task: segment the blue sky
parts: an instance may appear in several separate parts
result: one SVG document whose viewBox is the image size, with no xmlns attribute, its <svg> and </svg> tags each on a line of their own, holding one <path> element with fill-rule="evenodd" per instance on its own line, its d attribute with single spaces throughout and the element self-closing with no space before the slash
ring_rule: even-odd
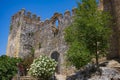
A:
<svg viewBox="0 0 120 80">
<path fill-rule="evenodd" d="M 0 30 L 0 55 L 2 55 L 6 53 L 7 44 L 9 32 L 9 28 L 10 24 L 11 16 L 23 8 L 25 8 L 27 12 L 28 11 L 29 11 L 33 13 L 34 14 L 36 14 L 41 17 L 41 21 L 42 19 L 43 21 L 48 18 L 48 19 L 52 17 L 51 16 L 56 12 L 59 12 L 63 14 L 66 10 L 72 10 L 73 7 L 77 7 L 76 0 L 0 0 L 0 27 L 1 25 Z"/>
</svg>

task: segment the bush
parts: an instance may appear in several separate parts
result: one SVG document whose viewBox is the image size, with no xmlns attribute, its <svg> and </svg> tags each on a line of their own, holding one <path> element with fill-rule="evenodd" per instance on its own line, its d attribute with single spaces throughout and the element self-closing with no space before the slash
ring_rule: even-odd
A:
<svg viewBox="0 0 120 80">
<path fill-rule="evenodd" d="M 21 60 L 21 59 L 10 57 L 5 55 L 1 55 L 3 56 L 0 56 L 0 80 L 10 80 L 14 77 L 12 76 L 16 76 L 14 75 L 17 74 L 17 65 L 16 64 L 22 61 Z"/>
<path fill-rule="evenodd" d="M 28 73 L 32 76 L 38 78 L 42 80 L 47 80 L 54 74 L 56 66 L 57 66 L 57 62 L 53 59 L 50 58 L 46 56 L 40 56 L 39 58 L 35 59 L 31 65 Z"/>
</svg>

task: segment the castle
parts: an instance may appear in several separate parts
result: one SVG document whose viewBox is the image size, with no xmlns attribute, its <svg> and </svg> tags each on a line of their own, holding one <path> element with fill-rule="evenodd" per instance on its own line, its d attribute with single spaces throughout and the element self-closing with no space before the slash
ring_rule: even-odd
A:
<svg viewBox="0 0 120 80">
<path fill-rule="evenodd" d="M 64 39 L 64 28 L 72 23 L 72 17 L 73 17 L 75 13 L 75 9 L 72 10 L 72 14 L 71 15 L 70 11 L 66 11 L 63 15 L 59 13 L 55 13 L 51 18 L 50 20 L 45 20 L 44 22 L 40 21 L 40 17 L 38 17 L 34 14 L 31 14 L 31 12 L 27 12 L 23 9 L 17 13 L 13 16 L 12 17 L 11 25 L 10 28 L 10 32 L 8 40 L 7 55 L 13 57 L 19 57 L 23 58 L 29 54 L 31 53 L 31 49 L 34 49 L 35 51 L 34 55 L 36 56 L 34 57 L 40 56 L 38 55 L 44 54 L 48 56 L 52 57 L 58 61 L 59 61 L 60 64 L 62 64 L 64 59 L 63 59 L 66 51 L 68 48 Z M 55 23 L 58 22 L 58 25 Z"/>
<path fill-rule="evenodd" d="M 73 9 L 71 14 L 70 11 L 66 11 L 63 15 L 59 13 L 54 13 L 54 14 L 49 20 L 45 20 L 43 23 L 40 19 L 40 17 L 38 17 L 34 14 L 31 14 L 31 12 L 26 12 L 25 9 L 23 9 L 14 15 L 12 17 L 10 29 L 10 32 L 8 40 L 7 53 L 5 53 L 9 56 L 14 57 L 19 57 L 23 58 L 31 53 L 31 49 L 34 49 L 35 51 L 34 55 L 36 57 L 42 54 L 49 56 L 55 59 L 59 64 L 58 72 L 60 72 L 61 73 L 64 68 L 64 67 L 59 66 L 63 64 L 65 59 L 64 58 L 65 54 L 68 49 L 68 47 L 64 39 L 64 29 L 71 24 L 73 19 L 72 19 L 75 14 L 75 8 Z M 120 57 L 120 36 L 119 38 L 120 31 L 119 33 L 120 27 L 120 23 L 119 25 L 120 20 L 119 16 L 120 12 L 120 0 L 100 0 L 100 2 L 99 9 L 101 10 L 110 11 L 110 12 L 114 18 L 112 21 L 116 23 L 115 25 L 112 25 L 113 33 L 110 40 L 111 42 L 111 47 L 110 51 L 109 58 L 116 58 Z M 56 22 L 58 22 L 58 25 L 56 25 Z"/>
</svg>

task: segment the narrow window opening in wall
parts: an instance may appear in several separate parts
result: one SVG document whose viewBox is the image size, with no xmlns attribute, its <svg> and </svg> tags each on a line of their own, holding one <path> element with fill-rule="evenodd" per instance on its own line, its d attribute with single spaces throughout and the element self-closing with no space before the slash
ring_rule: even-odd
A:
<svg viewBox="0 0 120 80">
<path fill-rule="evenodd" d="M 57 28 L 58 28 L 59 23 L 57 19 L 55 22 L 56 29 Z"/>
<path fill-rule="evenodd" d="M 54 37 L 58 34 L 59 28 L 58 29 L 59 25 L 59 22 L 57 18 L 55 19 L 54 20 L 52 24 L 54 24 L 50 27 L 52 27 L 52 31 L 54 35 Z"/>
</svg>

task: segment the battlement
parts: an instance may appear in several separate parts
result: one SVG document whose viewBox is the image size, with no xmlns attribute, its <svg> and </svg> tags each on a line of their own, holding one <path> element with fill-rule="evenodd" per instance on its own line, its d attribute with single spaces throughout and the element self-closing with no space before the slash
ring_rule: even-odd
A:
<svg viewBox="0 0 120 80">
<path fill-rule="evenodd" d="M 64 14 L 64 16 L 68 15 L 66 16 L 71 16 L 71 14 L 69 10 L 66 10 Z"/>
<path fill-rule="evenodd" d="M 43 26 L 49 24 L 50 23 L 54 23 L 56 19 L 57 20 L 60 18 L 64 18 L 65 19 L 67 17 L 71 17 L 75 15 L 75 12 L 76 8 L 73 8 L 72 11 L 70 11 L 66 10 L 64 13 L 64 15 L 60 13 L 56 13 L 58 12 L 54 13 L 54 15 L 49 19 L 44 20 L 46 21 L 41 21 L 40 17 L 35 14 L 33 14 L 29 11 L 27 11 L 24 9 L 22 9 L 12 16 L 12 21 L 11 19 L 12 23 L 16 22 L 21 19 L 23 19 L 24 22 L 32 24 L 35 24 L 39 26 Z"/>
<path fill-rule="evenodd" d="M 32 14 L 32 13 L 28 11 L 28 13 L 25 9 L 21 9 L 21 10 L 12 16 L 12 23 L 16 22 L 16 21 L 20 20 L 21 17 L 26 23 L 38 23 L 36 24 L 40 23 L 40 17 L 35 14 Z"/>
</svg>

